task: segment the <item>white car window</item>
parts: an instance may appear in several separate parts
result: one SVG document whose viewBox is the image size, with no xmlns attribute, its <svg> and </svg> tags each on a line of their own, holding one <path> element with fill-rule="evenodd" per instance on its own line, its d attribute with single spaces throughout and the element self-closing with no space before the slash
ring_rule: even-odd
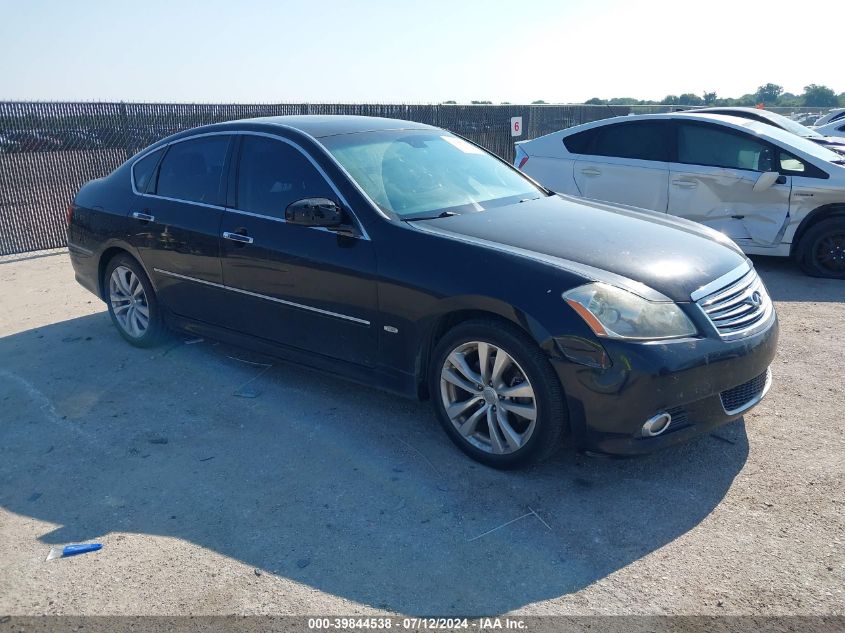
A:
<svg viewBox="0 0 845 633">
<path fill-rule="evenodd" d="M 678 163 L 693 164 L 735 169 L 758 171 L 769 171 L 773 169 L 772 152 L 770 146 L 747 135 L 726 130 L 710 125 L 684 123 L 678 127 Z"/>
</svg>

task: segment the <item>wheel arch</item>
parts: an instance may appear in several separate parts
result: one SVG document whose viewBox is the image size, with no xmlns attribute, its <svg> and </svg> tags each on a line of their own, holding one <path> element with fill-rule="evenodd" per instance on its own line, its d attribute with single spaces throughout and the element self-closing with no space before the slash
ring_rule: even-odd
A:
<svg viewBox="0 0 845 633">
<path fill-rule="evenodd" d="M 467 321 L 482 319 L 498 321 L 517 327 L 530 337 L 541 349 L 546 349 L 546 345 L 551 338 L 548 332 L 533 318 L 522 310 L 495 300 L 487 300 L 479 303 L 477 298 L 471 304 L 460 301 L 450 301 L 447 308 L 428 319 L 418 349 L 415 370 L 416 375 L 417 397 L 421 400 L 429 400 L 428 385 L 428 373 L 432 352 L 445 334 L 455 327 Z"/>
<path fill-rule="evenodd" d="M 106 269 L 110 261 L 119 255 L 124 254 L 132 258 L 144 271 L 154 288 L 156 289 L 154 281 L 138 255 L 131 248 L 124 244 L 120 243 L 113 243 L 106 247 L 99 256 L 97 276 L 98 292 L 101 299 L 106 301 L 106 291 L 107 285 L 104 278 Z"/>
<path fill-rule="evenodd" d="M 833 217 L 845 217 L 845 202 L 841 202 L 822 205 L 812 210 L 802 221 L 799 225 L 793 237 L 790 250 L 790 256 L 796 256 L 801 240 L 808 230 L 820 222 Z"/>
</svg>

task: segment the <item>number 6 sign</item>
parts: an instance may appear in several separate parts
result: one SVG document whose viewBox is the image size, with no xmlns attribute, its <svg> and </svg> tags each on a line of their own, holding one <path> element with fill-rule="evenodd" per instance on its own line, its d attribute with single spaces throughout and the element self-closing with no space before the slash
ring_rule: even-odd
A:
<svg viewBox="0 0 845 633">
<path fill-rule="evenodd" d="M 522 117 L 511 117 L 511 134 L 514 138 L 522 135 Z"/>
</svg>

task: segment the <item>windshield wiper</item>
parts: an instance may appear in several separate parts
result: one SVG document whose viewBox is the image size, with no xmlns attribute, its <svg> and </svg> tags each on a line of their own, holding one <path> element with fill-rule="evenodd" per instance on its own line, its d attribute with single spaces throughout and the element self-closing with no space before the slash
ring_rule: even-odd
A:
<svg viewBox="0 0 845 633">
<path fill-rule="evenodd" d="M 446 210 L 436 215 L 419 217 L 404 218 L 405 221 L 410 221 L 427 220 L 436 219 L 454 216 L 459 215 L 457 212 L 451 211 Z"/>
</svg>

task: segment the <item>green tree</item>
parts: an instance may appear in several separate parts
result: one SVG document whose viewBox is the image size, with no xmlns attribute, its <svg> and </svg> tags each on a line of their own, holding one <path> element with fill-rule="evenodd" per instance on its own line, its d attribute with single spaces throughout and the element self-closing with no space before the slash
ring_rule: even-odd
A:
<svg viewBox="0 0 845 633">
<path fill-rule="evenodd" d="M 706 105 L 712 105 L 716 103 L 717 97 L 717 92 L 706 92 L 706 90 L 703 94 L 703 103 Z"/>
<path fill-rule="evenodd" d="M 772 83 L 767 83 L 766 85 L 760 86 L 754 94 L 754 98 L 757 103 L 762 103 L 772 105 L 776 104 L 780 96 L 784 91 L 783 87 Z"/>
<path fill-rule="evenodd" d="M 804 88 L 803 103 L 805 106 L 820 107 L 833 107 L 838 105 L 839 101 L 834 91 L 823 85 L 810 84 Z"/>
<path fill-rule="evenodd" d="M 599 98 L 589 98 L 585 103 L 585 104 L 590 105 L 604 105 L 605 101 Z"/>
<path fill-rule="evenodd" d="M 456 104 L 456 101 L 454 100 L 448 100 L 441 103 L 445 104 Z"/>
<path fill-rule="evenodd" d="M 678 105 L 680 102 L 679 97 L 675 95 L 667 95 L 662 101 L 661 99 L 660 105 Z"/>
<path fill-rule="evenodd" d="M 471 100 L 470 104 L 485 105 L 492 104 L 492 101 L 486 100 Z"/>
<path fill-rule="evenodd" d="M 540 100 L 536 100 L 531 102 L 531 104 L 537 105 L 540 104 L 547 104 L 547 102 L 541 99 Z"/>
<path fill-rule="evenodd" d="M 684 93 L 678 98 L 680 104 L 687 105 L 694 105 L 692 106 L 702 105 L 704 102 L 702 98 L 695 94 L 691 93 Z"/>
</svg>

